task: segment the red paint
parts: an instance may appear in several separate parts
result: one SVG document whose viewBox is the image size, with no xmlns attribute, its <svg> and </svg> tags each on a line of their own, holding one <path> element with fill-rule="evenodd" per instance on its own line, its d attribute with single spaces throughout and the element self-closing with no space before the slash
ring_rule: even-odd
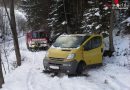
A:
<svg viewBox="0 0 130 90">
<path fill-rule="evenodd" d="M 115 5 L 119 4 L 119 0 L 114 0 Z"/>
</svg>

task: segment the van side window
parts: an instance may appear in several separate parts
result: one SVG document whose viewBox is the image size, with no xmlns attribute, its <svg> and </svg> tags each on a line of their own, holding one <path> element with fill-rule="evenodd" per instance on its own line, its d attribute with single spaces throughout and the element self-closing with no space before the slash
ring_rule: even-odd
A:
<svg viewBox="0 0 130 90">
<path fill-rule="evenodd" d="M 101 46 L 102 41 L 101 37 L 97 36 L 98 37 L 94 37 L 92 40 L 92 47 L 95 48 L 99 48 L 97 47 Z"/>
<path fill-rule="evenodd" d="M 87 42 L 84 47 L 84 50 L 91 50 L 92 48 L 92 40 L 91 40 Z"/>
<path fill-rule="evenodd" d="M 102 41 L 101 37 L 97 37 L 99 36 L 93 38 L 85 44 L 84 49 L 86 50 L 90 50 L 96 48 L 97 48 L 101 45 Z"/>
</svg>

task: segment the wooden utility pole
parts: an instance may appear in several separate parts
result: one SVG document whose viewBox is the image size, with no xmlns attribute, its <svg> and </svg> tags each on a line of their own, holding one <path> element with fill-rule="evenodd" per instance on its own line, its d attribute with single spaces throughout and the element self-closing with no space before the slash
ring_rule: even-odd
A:
<svg viewBox="0 0 130 90">
<path fill-rule="evenodd" d="M 2 65 L 1 61 L 2 63 L 1 54 L 1 50 L 0 52 L 0 88 L 2 88 L 2 84 L 4 84 L 4 81 L 2 69 Z"/>
<path fill-rule="evenodd" d="M 13 36 L 13 39 L 15 51 L 17 62 L 17 66 L 20 66 L 21 64 L 21 56 L 19 46 L 17 34 L 16 25 L 15 17 L 14 8 L 14 0 L 10 0 L 10 25 Z"/>
</svg>

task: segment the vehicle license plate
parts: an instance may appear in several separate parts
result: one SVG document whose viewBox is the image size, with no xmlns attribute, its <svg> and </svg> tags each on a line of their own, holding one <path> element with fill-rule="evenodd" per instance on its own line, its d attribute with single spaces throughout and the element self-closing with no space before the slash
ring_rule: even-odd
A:
<svg viewBox="0 0 130 90">
<path fill-rule="evenodd" d="M 50 66 L 51 69 L 59 69 L 59 66 Z"/>
</svg>

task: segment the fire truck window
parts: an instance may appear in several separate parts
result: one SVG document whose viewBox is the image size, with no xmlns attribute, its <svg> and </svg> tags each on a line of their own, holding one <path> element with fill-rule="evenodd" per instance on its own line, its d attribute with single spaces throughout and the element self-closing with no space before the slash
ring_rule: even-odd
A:
<svg viewBox="0 0 130 90">
<path fill-rule="evenodd" d="M 35 38 L 45 38 L 46 36 L 46 34 L 42 32 L 33 32 L 32 37 Z"/>
<path fill-rule="evenodd" d="M 37 38 L 37 35 L 34 31 L 32 35 L 33 38 Z"/>
<path fill-rule="evenodd" d="M 42 38 L 46 37 L 46 34 L 45 34 L 41 32 L 40 34 L 39 32 L 39 37 Z"/>
</svg>

